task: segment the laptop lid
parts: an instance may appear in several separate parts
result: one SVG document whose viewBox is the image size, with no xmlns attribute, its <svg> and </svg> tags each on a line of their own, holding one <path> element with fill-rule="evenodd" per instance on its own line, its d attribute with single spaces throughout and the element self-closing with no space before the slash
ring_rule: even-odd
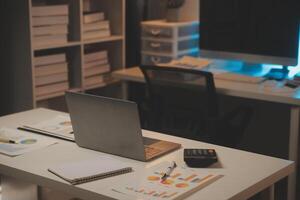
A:
<svg viewBox="0 0 300 200">
<path fill-rule="evenodd" d="M 138 111 L 137 104 L 133 102 L 110 98 L 79 93 L 66 92 L 66 99 L 74 131 L 75 140 L 77 144 L 82 147 L 103 152 L 134 159 L 144 161 L 146 160 Z"/>
</svg>

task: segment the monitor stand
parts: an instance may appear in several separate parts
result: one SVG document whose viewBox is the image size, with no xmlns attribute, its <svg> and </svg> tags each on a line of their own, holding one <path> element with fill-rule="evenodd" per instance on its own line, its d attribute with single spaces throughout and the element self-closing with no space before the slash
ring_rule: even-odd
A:
<svg viewBox="0 0 300 200">
<path fill-rule="evenodd" d="M 289 73 L 288 66 L 284 66 L 280 69 L 272 69 L 264 76 L 267 78 L 271 80 L 276 80 L 280 81 L 285 79 L 287 78 Z"/>
<path fill-rule="evenodd" d="M 261 64 L 257 64 L 244 62 L 241 69 L 241 72 L 249 75 L 254 75 L 262 73 L 263 69 L 263 65 Z"/>
</svg>

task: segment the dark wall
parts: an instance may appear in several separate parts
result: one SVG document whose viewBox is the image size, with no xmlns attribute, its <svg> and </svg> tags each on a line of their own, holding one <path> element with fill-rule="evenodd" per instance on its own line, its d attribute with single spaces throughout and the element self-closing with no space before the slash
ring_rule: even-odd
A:
<svg viewBox="0 0 300 200">
<path fill-rule="evenodd" d="M 164 18 L 165 12 L 165 0 L 131 0 L 126 2 L 126 63 L 127 67 L 135 66 L 140 65 L 141 56 L 140 54 L 141 48 L 140 50 L 141 40 L 141 28 L 140 24 L 142 20 L 157 19 Z"/>
<path fill-rule="evenodd" d="M 139 65 L 140 61 L 140 37 L 141 33 L 140 26 L 140 22 L 144 19 L 144 15 L 146 7 L 145 2 L 144 0 L 129 0 L 131 1 L 126 1 L 126 63 L 127 67 L 138 65 Z"/>
<path fill-rule="evenodd" d="M 158 19 L 165 18 L 166 10 L 166 6 L 167 0 L 148 0 L 147 7 L 147 18 L 150 19 Z"/>
<path fill-rule="evenodd" d="M 10 66 L 9 62 L 10 48 L 10 24 L 9 11 L 8 0 L 1 0 L 0 3 L 0 22 L 1 26 L 0 33 L 0 89 L 1 93 L 0 98 L 0 116 L 7 114 L 8 114 L 9 111 L 11 106 L 8 99 L 9 99 L 10 93 L 9 88 L 8 90 L 9 80 L 9 73 Z"/>
<path fill-rule="evenodd" d="M 228 0 L 224 1 L 212 0 L 201 0 L 201 48 L 203 49 L 230 52 L 264 55 L 268 56 L 285 57 L 293 59 L 298 56 L 298 33 L 300 1 L 298 0 L 262 0 Z"/>
</svg>

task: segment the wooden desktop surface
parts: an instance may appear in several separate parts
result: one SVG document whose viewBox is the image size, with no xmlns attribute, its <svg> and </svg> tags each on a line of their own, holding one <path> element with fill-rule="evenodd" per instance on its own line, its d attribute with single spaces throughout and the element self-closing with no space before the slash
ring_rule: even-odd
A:
<svg viewBox="0 0 300 200">
<path fill-rule="evenodd" d="M 293 105 L 300 106 L 300 89 L 294 89 L 286 87 L 280 86 L 281 83 L 277 83 L 277 85 L 272 81 L 266 81 L 262 83 L 257 84 L 251 83 L 246 83 L 230 81 L 215 79 L 215 83 L 216 87 L 218 93 L 230 96 L 240 97 L 250 99 L 262 100 L 265 101 Z M 137 66 L 132 68 L 124 69 L 113 72 L 113 76 L 120 79 L 120 80 L 144 83 L 145 81 L 144 77 L 141 71 Z"/>
<path fill-rule="evenodd" d="M 221 179 L 190 196 L 188 200 L 208 199 L 219 200 L 232 199 L 230 200 L 246 199 L 259 192 L 271 186 L 278 181 L 292 173 L 294 169 L 294 162 L 270 157 L 233 149 L 223 147 L 200 142 L 171 136 L 144 130 L 142 135 L 150 137 L 181 143 L 184 148 L 212 148 L 216 149 L 220 163 L 214 167 L 206 169 L 198 169 L 199 173 L 204 172 L 218 173 L 224 175 Z M 91 182 L 75 186 L 71 185 L 48 171 L 48 168 L 62 163 L 95 158 L 105 153 L 93 151 L 86 149 L 80 148 L 74 143 L 57 139 L 53 139 L 58 141 L 58 144 L 13 158 L 4 155 L 0 155 L 0 174 L 48 188 L 66 193 L 85 200 L 116 199 L 132 199 L 119 193 L 113 192 L 110 188 L 121 187 L 121 182 L 132 179 L 133 174 L 131 173 Z M 65 115 L 65 113 L 44 109 L 37 109 L 3 117 L 0 118 L 0 126 L 15 128 L 25 123 L 35 123 L 52 118 L 57 115 Z M 112 157 L 128 162 L 134 169 L 134 173 L 143 172 L 145 169 L 158 164 L 164 161 L 175 161 L 180 165 L 184 165 L 183 156 L 183 148 L 151 162 L 146 163 L 124 158 L 107 154 L 106 155 Z"/>
</svg>

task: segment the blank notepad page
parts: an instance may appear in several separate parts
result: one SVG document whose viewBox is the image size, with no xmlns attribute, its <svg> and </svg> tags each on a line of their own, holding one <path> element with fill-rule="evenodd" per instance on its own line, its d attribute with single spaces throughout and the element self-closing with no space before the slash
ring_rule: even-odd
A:
<svg viewBox="0 0 300 200">
<path fill-rule="evenodd" d="M 79 162 L 66 163 L 56 166 L 49 168 L 48 170 L 56 175 L 73 184 L 77 184 L 94 180 L 108 177 L 125 173 L 132 171 L 132 168 L 125 163 L 108 157 L 102 156 L 104 157 L 98 157 L 94 159 L 78 161 Z"/>
</svg>

